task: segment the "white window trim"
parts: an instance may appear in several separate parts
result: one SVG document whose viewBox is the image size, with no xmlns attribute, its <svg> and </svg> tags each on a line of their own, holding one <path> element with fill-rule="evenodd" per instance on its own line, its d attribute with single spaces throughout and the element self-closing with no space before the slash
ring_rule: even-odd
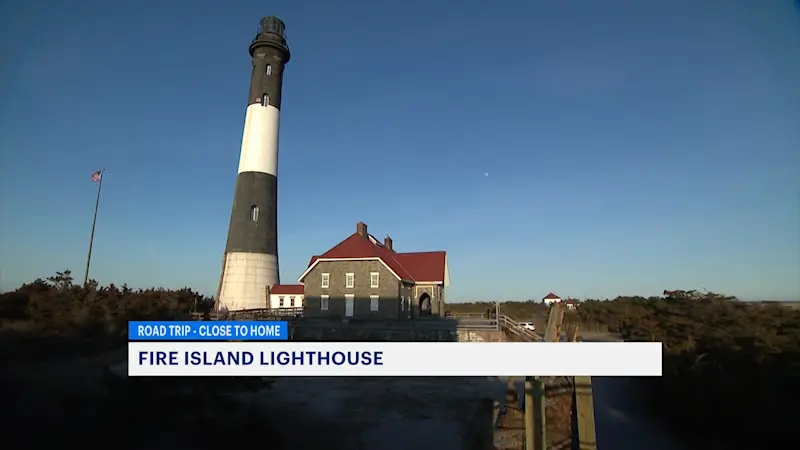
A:
<svg viewBox="0 0 800 450">
<path fill-rule="evenodd" d="M 402 296 L 401 297 L 400 307 L 401 305 L 401 311 L 404 311 L 405 309 L 405 298 L 406 297 Z"/>
<path fill-rule="evenodd" d="M 290 296 L 289 299 L 290 303 L 289 306 L 291 307 L 295 307 L 295 298 L 294 296 Z"/>
<path fill-rule="evenodd" d="M 330 286 L 330 274 L 328 273 L 322 273 L 321 282 L 321 288 L 329 288 Z"/>
<path fill-rule="evenodd" d="M 378 272 L 371 272 L 370 275 L 370 287 L 373 288 L 379 288 L 380 282 L 379 283 L 380 277 L 380 273 Z M 376 283 L 374 284 L 371 282 L 373 281 L 373 277 L 375 277 Z"/>
<path fill-rule="evenodd" d="M 329 295 L 321 295 L 320 302 L 320 309 L 323 311 L 328 311 L 329 309 Z"/>
<path fill-rule="evenodd" d="M 354 277 L 354 273 L 346 273 L 345 276 L 346 286 L 344 287 L 349 288 L 354 288 L 354 281 L 355 281 Z M 348 281 L 352 281 L 352 283 L 348 285 Z"/>
<path fill-rule="evenodd" d="M 370 310 L 371 312 L 375 312 L 379 311 L 379 296 L 377 295 L 370 295 Z M 374 309 L 373 305 L 375 305 Z"/>
</svg>

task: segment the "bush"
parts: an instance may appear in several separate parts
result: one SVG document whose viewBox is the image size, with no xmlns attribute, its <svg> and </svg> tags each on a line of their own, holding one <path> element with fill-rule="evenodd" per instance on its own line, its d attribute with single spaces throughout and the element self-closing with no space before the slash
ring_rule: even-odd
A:
<svg viewBox="0 0 800 450">
<path fill-rule="evenodd" d="M 800 311 L 777 304 L 746 303 L 722 295 L 689 291 L 665 291 L 666 298 L 620 297 L 610 301 L 587 301 L 579 303 L 577 310 L 565 313 L 565 323 L 580 325 L 582 330 L 620 332 L 626 341 L 656 341 L 664 344 L 663 377 L 640 379 L 653 414 L 702 448 L 800 448 L 799 438 L 790 430 L 800 419 L 800 414 L 793 407 L 800 397 Z M 531 302 L 508 302 L 500 305 L 501 314 L 508 314 L 519 321 L 531 317 L 546 321 L 546 306 Z M 479 312 L 487 308 L 488 303 L 447 305 L 452 312 Z"/>
<path fill-rule="evenodd" d="M 191 309 L 210 308 L 210 300 L 188 288 L 177 290 L 156 289 L 132 290 L 125 285 L 118 287 L 113 284 L 101 287 L 93 280 L 86 286 L 74 285 L 71 273 L 67 270 L 45 280 L 40 279 L 22 286 L 14 291 L 0 294 L 0 359 L 39 359 L 105 350 L 123 345 L 127 340 L 127 321 L 132 320 L 177 320 L 188 319 Z"/>
</svg>

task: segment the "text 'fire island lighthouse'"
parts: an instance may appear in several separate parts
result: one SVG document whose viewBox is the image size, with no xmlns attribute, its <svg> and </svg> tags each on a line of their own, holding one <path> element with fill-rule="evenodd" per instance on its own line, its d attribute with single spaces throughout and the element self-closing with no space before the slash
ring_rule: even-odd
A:
<svg viewBox="0 0 800 450">
<path fill-rule="evenodd" d="M 252 58 L 252 73 L 231 216 L 216 307 L 230 311 L 265 308 L 267 299 L 267 288 L 279 283 L 277 227 L 277 182 L 279 123 L 283 70 L 291 56 L 285 37 L 285 24 L 276 17 L 266 17 L 261 19 L 257 35 L 248 49 Z"/>
</svg>

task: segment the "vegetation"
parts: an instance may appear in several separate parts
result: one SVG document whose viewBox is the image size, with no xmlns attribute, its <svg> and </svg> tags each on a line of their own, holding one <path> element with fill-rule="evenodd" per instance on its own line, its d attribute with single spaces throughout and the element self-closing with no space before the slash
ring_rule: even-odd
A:
<svg viewBox="0 0 800 450">
<path fill-rule="evenodd" d="M 127 342 L 127 321 L 132 320 L 178 320 L 188 317 L 190 309 L 207 307 L 210 300 L 188 288 L 173 291 L 161 289 L 132 290 L 125 285 L 118 287 L 112 284 L 101 288 L 94 280 L 86 286 L 75 285 L 71 273 L 68 269 L 44 280 L 39 279 L 23 286 L 14 291 L 0 294 L 0 359 L 7 360 L 29 359 L 33 360 L 54 356 L 68 356 L 72 354 L 106 350 L 120 346 Z"/>
<path fill-rule="evenodd" d="M 671 429 L 683 432 L 702 448 L 798 448 L 798 438 L 792 427 L 800 418 L 800 413 L 794 408 L 800 397 L 800 312 L 780 305 L 749 304 L 718 294 L 675 291 L 662 298 L 622 297 L 613 300 L 580 302 L 576 310 L 566 312 L 565 323 L 579 325 L 583 331 L 618 331 L 626 341 L 658 341 L 664 344 L 664 377 L 642 379 L 643 390 L 654 414 L 669 423 Z M 177 320 L 186 318 L 192 309 L 205 310 L 210 304 L 209 299 L 187 288 L 173 291 L 162 289 L 135 290 L 112 285 L 100 287 L 93 281 L 87 286 L 75 285 L 68 270 L 44 280 L 37 280 L 12 292 L 0 294 L 0 356 L 3 360 L 42 359 L 57 355 L 84 354 L 118 347 L 127 341 L 127 320 Z M 492 314 L 497 310 L 520 321 L 532 321 L 542 330 L 545 324 L 548 308 L 539 302 L 449 304 L 450 313 Z"/>
<path fill-rule="evenodd" d="M 252 430 L 257 429 L 270 436 L 270 449 L 300 448 L 287 438 L 289 432 L 296 433 L 294 424 L 308 424 L 308 419 L 290 418 L 294 412 L 260 403 L 258 395 L 252 399 L 228 394 L 271 389 L 271 381 L 259 378 L 224 377 L 202 378 L 140 378 L 130 381 L 114 377 L 106 369 L 124 359 L 128 320 L 187 320 L 191 311 L 205 312 L 211 305 L 210 299 L 187 288 L 177 290 L 155 289 L 134 290 L 112 285 L 100 287 L 95 281 L 84 287 L 74 283 L 70 270 L 45 279 L 26 284 L 14 291 L 0 294 L 0 360 L 13 363 L 0 365 L 0 381 L 6 388 L 5 401 L 14 407 L 13 415 L 1 423 L 0 431 L 9 443 L 3 449 L 78 446 L 85 448 L 148 448 L 155 442 L 169 442 L 175 448 L 203 449 L 242 446 L 252 441 Z M 47 433 L 31 433 L 27 430 L 30 423 L 47 423 Z"/>
<path fill-rule="evenodd" d="M 668 422 L 671 429 L 682 432 L 701 448 L 799 448 L 800 441 L 792 426 L 800 421 L 800 414 L 794 407 L 800 399 L 800 311 L 776 304 L 745 303 L 719 294 L 676 291 L 664 298 L 620 297 L 611 301 L 588 301 L 579 303 L 576 311 L 567 311 L 565 322 L 580 325 L 584 331 L 618 331 L 626 341 L 656 341 L 664 344 L 663 378 L 640 379 L 654 415 Z M 537 302 L 501 303 L 500 311 L 517 319 L 543 322 L 547 307 Z M 452 312 L 479 312 L 495 306 L 487 304 L 448 305 Z"/>
</svg>

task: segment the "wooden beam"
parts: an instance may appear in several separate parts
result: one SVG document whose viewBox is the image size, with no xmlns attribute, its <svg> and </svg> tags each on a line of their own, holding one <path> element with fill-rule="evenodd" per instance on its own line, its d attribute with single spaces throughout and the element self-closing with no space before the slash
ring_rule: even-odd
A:
<svg viewBox="0 0 800 450">
<path fill-rule="evenodd" d="M 577 325 L 573 325 L 568 328 L 567 333 L 567 341 L 570 342 L 577 342 L 577 341 L 579 334 L 579 326 Z"/>
<path fill-rule="evenodd" d="M 544 341 L 547 342 L 557 342 L 559 338 L 559 332 L 563 317 L 563 306 L 560 302 L 552 304 L 545 334 Z"/>
</svg>

